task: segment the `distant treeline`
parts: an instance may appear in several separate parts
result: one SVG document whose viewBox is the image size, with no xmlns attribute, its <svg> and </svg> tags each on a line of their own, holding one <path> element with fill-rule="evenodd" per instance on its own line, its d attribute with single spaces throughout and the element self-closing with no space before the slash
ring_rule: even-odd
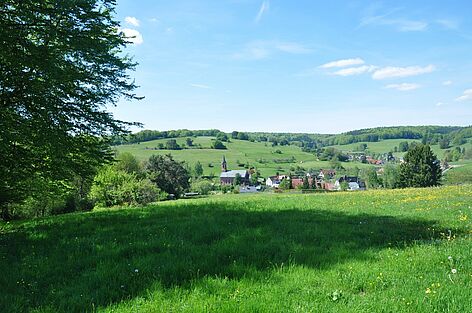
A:
<svg viewBox="0 0 472 313">
<path fill-rule="evenodd" d="M 459 145 L 465 143 L 466 139 L 472 137 L 472 126 L 465 127 L 451 126 L 400 126 L 396 127 L 382 127 L 357 130 L 339 134 L 318 134 L 296 133 L 275 133 L 253 132 L 244 132 L 234 131 L 230 133 L 225 133 L 217 129 L 203 130 L 183 130 L 159 131 L 145 130 L 128 136 L 124 138 L 121 137 L 113 139 L 114 145 L 135 143 L 149 141 L 159 139 L 187 137 L 207 136 L 216 137 L 222 141 L 226 141 L 231 139 L 235 139 L 270 143 L 272 146 L 283 145 L 295 145 L 300 147 L 306 151 L 312 151 L 326 146 L 350 144 L 360 142 L 377 142 L 381 140 L 392 139 L 417 139 L 428 144 L 440 144 L 444 146 L 455 145 Z"/>
</svg>

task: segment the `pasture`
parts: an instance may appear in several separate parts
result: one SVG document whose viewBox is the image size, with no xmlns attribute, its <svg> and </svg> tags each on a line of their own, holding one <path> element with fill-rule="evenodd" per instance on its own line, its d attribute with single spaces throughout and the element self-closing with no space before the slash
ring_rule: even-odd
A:
<svg viewBox="0 0 472 313">
<path fill-rule="evenodd" d="M 2 312 L 319 312 L 468 312 L 472 306 L 472 185 L 423 189 L 391 190 L 302 195 L 277 194 L 225 195 L 201 199 L 164 202 L 141 208 L 119 208 L 71 214 L 27 221 L 0 224 L 0 287 L 0 307 Z"/>
<path fill-rule="evenodd" d="M 293 172 L 293 169 L 299 166 L 307 170 L 311 168 L 317 170 L 325 168 L 330 168 L 330 162 L 317 160 L 313 154 L 304 152 L 298 147 L 293 145 L 272 147 L 270 143 L 253 142 L 233 139 L 229 143 L 225 143 L 227 150 L 220 150 L 210 149 L 211 142 L 213 138 L 209 137 L 197 137 L 193 139 L 195 145 L 199 144 L 205 149 L 162 150 L 154 150 L 160 142 L 164 144 L 169 139 L 161 139 L 137 144 L 116 146 L 115 148 L 118 153 L 123 152 L 129 152 L 136 156 L 139 160 L 146 160 L 153 154 L 170 154 L 176 159 L 182 161 L 186 161 L 192 168 L 197 161 L 202 163 L 204 170 L 204 175 L 208 175 L 212 174 L 218 176 L 221 171 L 221 161 L 223 156 L 225 156 L 228 164 L 228 169 L 244 169 L 241 165 L 248 164 L 257 168 L 264 177 L 275 175 L 276 172 L 285 173 Z M 356 166 L 360 168 L 368 166 L 360 163 L 346 163 L 342 166 L 349 167 L 354 167 Z M 177 144 L 182 145 L 186 138 L 176 138 Z M 277 149 L 281 152 L 277 154 Z"/>
<path fill-rule="evenodd" d="M 330 146 L 335 148 L 344 152 L 351 152 L 355 151 L 358 146 L 363 143 L 367 144 L 367 153 L 387 153 L 390 151 L 394 152 L 394 148 L 399 146 L 400 142 L 416 142 L 421 143 L 421 140 L 407 139 L 389 139 L 387 140 L 383 140 L 376 142 L 362 142 L 345 145 L 338 145 Z M 440 149 L 439 145 L 435 144 L 430 146 L 432 150 L 440 160 L 444 157 L 444 152 L 449 149 Z M 460 146 L 461 148 L 472 149 L 472 142 L 469 138 L 468 142 Z M 397 152 L 393 154 L 397 157 L 401 157 L 407 152 Z"/>
</svg>

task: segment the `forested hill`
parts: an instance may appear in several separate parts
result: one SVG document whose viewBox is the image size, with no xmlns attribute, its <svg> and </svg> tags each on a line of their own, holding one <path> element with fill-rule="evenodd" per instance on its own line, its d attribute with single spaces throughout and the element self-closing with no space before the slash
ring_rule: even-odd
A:
<svg viewBox="0 0 472 313">
<path fill-rule="evenodd" d="M 375 142 L 388 139 L 421 139 L 424 143 L 435 144 L 448 141 L 452 144 L 460 144 L 468 138 L 472 137 L 472 126 L 465 127 L 453 126 L 397 126 L 393 127 L 383 127 L 364 129 L 351 131 L 339 134 L 325 134 L 291 133 L 247 132 L 235 131 L 230 133 L 226 133 L 216 129 L 204 130 L 189 130 L 185 129 L 165 131 L 144 130 L 134 134 L 129 135 L 125 138 L 119 137 L 114 138 L 113 143 L 117 145 L 125 143 L 133 143 L 144 142 L 158 139 L 203 136 L 211 136 L 224 141 L 231 139 L 236 139 L 263 142 L 269 142 L 282 145 L 289 144 L 296 144 L 302 147 L 311 148 L 319 148 L 324 146 L 339 145 L 344 145 L 359 142 Z"/>
</svg>

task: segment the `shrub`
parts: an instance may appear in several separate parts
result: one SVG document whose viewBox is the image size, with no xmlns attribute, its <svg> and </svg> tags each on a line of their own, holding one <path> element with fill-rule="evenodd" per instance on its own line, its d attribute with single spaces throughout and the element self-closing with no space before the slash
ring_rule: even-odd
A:
<svg viewBox="0 0 472 313">
<path fill-rule="evenodd" d="M 98 205 L 108 207 L 116 205 L 131 204 L 145 204 L 162 199 L 163 196 L 161 191 L 150 181 L 146 179 L 138 179 L 135 174 L 127 173 L 123 171 L 119 170 L 112 166 L 105 166 L 97 175 L 94 180 L 90 195 L 91 197 Z"/>
<path fill-rule="evenodd" d="M 196 192 L 202 195 L 208 195 L 213 189 L 213 184 L 208 180 L 199 180 L 192 183 L 191 187 L 191 191 Z"/>
</svg>

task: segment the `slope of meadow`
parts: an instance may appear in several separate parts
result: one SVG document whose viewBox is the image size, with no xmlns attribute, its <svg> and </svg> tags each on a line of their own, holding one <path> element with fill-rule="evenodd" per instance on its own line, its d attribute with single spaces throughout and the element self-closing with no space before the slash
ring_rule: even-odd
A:
<svg viewBox="0 0 472 313">
<path fill-rule="evenodd" d="M 394 148 L 399 146 L 400 142 L 416 142 L 421 143 L 421 140 L 407 139 L 390 139 L 386 140 L 382 140 L 377 142 L 362 142 L 345 145 L 340 145 L 330 146 L 345 152 L 351 152 L 356 151 L 356 148 L 361 144 L 367 144 L 368 148 L 367 149 L 368 152 L 379 153 L 386 153 L 390 151 L 394 151 Z M 431 148 L 440 160 L 444 157 L 444 153 L 449 149 L 440 149 L 439 145 L 431 145 Z M 472 149 L 472 140 L 469 138 L 468 142 L 460 146 L 461 148 Z M 402 156 L 407 152 L 398 152 L 393 154 L 398 157 Z"/>
<path fill-rule="evenodd" d="M 315 169 L 330 168 L 329 162 L 325 161 L 318 161 L 313 154 L 301 151 L 299 147 L 291 145 L 289 146 L 277 146 L 273 147 L 269 144 L 232 139 L 230 143 L 225 143 L 227 150 L 221 150 L 209 149 L 213 138 L 209 137 L 198 137 L 194 138 L 194 145 L 199 144 L 207 149 L 160 150 L 153 150 L 160 143 L 164 144 L 169 139 L 164 139 L 145 142 L 138 144 L 115 146 L 116 151 L 121 152 L 129 152 L 135 155 L 138 159 L 143 160 L 147 159 L 153 154 L 172 154 L 176 160 L 186 161 L 192 168 L 197 161 L 202 163 L 205 175 L 213 174 L 218 176 L 221 170 L 220 164 L 223 156 L 225 156 L 228 163 L 228 169 L 243 169 L 237 164 L 244 164 L 248 163 L 252 166 L 254 166 L 260 171 L 262 176 L 266 176 L 275 175 L 276 172 L 286 173 L 290 172 L 290 168 L 301 166 L 307 170 L 311 168 Z M 368 166 L 358 163 L 345 163 L 345 167 L 363 167 Z M 175 138 L 179 145 L 183 144 L 186 138 Z M 281 153 L 275 153 L 278 149 Z M 210 163 L 213 167 L 209 167 Z"/>
<path fill-rule="evenodd" d="M 211 198 L 158 203 L 144 208 L 126 208 L 67 215 L 29 221 L 0 224 L 0 287 L 0 306 L 2 312 L 82 312 L 86 311 L 109 312 L 469 312 L 472 305 L 472 208 L 472 185 L 454 187 L 304 195 L 273 194 L 216 196 Z"/>
</svg>

